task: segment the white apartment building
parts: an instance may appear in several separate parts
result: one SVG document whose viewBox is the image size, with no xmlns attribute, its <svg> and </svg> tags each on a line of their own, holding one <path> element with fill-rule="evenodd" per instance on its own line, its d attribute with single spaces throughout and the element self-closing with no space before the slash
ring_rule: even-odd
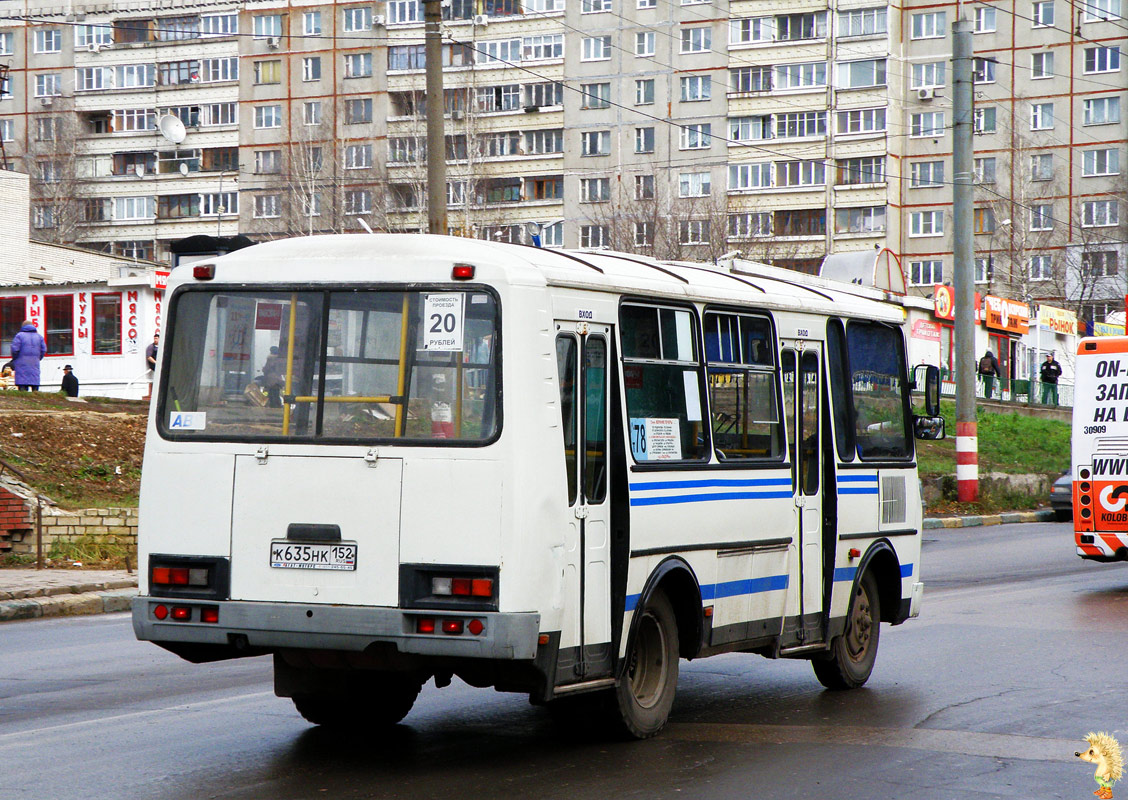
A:
<svg viewBox="0 0 1128 800">
<path fill-rule="evenodd" d="M 951 280 L 951 29 L 957 5 L 913 0 L 901 8 L 865 0 L 711 0 L 453 0 L 444 8 L 444 69 L 450 229 L 465 235 L 526 242 L 535 231 L 546 246 L 609 247 L 705 261 L 730 251 L 813 273 L 827 253 L 888 248 L 914 294 Z M 34 234 L 164 260 L 169 241 L 198 233 L 260 237 L 363 229 L 418 230 L 426 226 L 423 11 L 419 0 L 378 0 L 366 3 L 166 2 L 141 10 L 123 0 L 58 7 L 32 1 L 0 21 L 0 63 L 10 67 L 0 106 L 0 133 L 8 162 L 34 177 Z M 1092 319 L 1124 295 L 1125 164 L 1128 23 L 1118 0 L 1001 0 L 963 4 L 976 29 L 977 280 L 983 293 L 1071 303 Z"/>
</svg>

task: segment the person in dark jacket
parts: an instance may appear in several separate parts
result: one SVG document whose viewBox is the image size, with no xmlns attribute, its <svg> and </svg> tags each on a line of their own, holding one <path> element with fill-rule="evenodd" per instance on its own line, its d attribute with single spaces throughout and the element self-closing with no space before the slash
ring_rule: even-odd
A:
<svg viewBox="0 0 1128 800">
<path fill-rule="evenodd" d="M 1058 381 L 1062 372 L 1060 364 L 1055 360 L 1052 352 L 1048 352 L 1045 361 L 1041 366 L 1040 373 L 1042 384 L 1042 404 L 1049 404 L 1058 405 Z"/>
<path fill-rule="evenodd" d="M 61 389 L 69 397 L 78 397 L 79 391 L 79 383 L 72 371 L 72 366 L 68 364 L 63 367 L 64 373 L 61 385 Z"/>
<path fill-rule="evenodd" d="M 22 325 L 20 330 L 15 336 L 11 344 L 12 363 L 15 371 L 15 382 L 19 390 L 38 391 L 40 383 L 40 363 L 46 352 L 45 341 L 31 321 L 27 320 Z"/>
<path fill-rule="evenodd" d="M 992 351 L 988 350 L 978 363 L 978 373 L 982 378 L 984 385 L 985 399 L 991 399 L 993 392 L 995 377 L 1001 377 L 1001 373 L 998 361 Z"/>
</svg>

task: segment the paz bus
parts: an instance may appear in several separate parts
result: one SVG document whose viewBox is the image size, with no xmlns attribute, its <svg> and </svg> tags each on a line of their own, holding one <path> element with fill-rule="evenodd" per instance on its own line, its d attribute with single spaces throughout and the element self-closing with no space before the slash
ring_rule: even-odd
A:
<svg viewBox="0 0 1128 800">
<path fill-rule="evenodd" d="M 132 605 L 135 634 L 194 662 L 271 654 L 277 692 L 312 723 L 337 726 L 393 724 L 406 715 L 427 680 L 442 688 L 456 676 L 470 685 L 528 694 L 534 704 L 562 704 L 584 694 L 627 735 L 647 738 L 664 727 L 673 701 L 680 661 L 733 651 L 811 660 L 817 679 L 832 689 L 861 686 L 874 668 L 881 622 L 896 625 L 918 614 L 921 601 L 921 507 L 913 437 L 937 438 L 939 375 L 933 367 L 926 376 L 928 417 L 913 415 L 901 309 L 792 272 L 748 263 L 740 270 L 605 252 L 575 252 L 425 235 L 341 235 L 270 242 L 175 269 L 146 445 L 140 504 L 140 593 Z"/>
<path fill-rule="evenodd" d="M 1084 338 L 1079 342 L 1075 367 L 1075 389 L 1072 422 L 1072 464 L 1074 533 L 1078 556 L 1083 558 L 1103 562 L 1128 560 L 1128 336 Z"/>
</svg>

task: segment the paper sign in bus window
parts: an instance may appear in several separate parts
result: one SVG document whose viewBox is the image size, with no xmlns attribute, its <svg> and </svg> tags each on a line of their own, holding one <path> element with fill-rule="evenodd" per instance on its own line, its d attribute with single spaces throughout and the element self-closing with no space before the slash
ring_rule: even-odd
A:
<svg viewBox="0 0 1128 800">
<path fill-rule="evenodd" d="M 637 462 L 675 460 L 682 459 L 681 447 L 680 424 L 678 418 L 630 418 L 630 433 L 632 453 Z"/>
<path fill-rule="evenodd" d="M 689 422 L 700 422 L 702 419 L 699 388 L 698 381 L 698 374 L 696 370 L 684 370 L 683 377 L 686 411 L 686 417 Z"/>
<path fill-rule="evenodd" d="M 464 332 L 464 295 L 460 293 L 430 294 L 425 296 L 423 315 L 423 349 L 427 351 L 440 352 L 461 352 L 463 348 Z"/>
</svg>

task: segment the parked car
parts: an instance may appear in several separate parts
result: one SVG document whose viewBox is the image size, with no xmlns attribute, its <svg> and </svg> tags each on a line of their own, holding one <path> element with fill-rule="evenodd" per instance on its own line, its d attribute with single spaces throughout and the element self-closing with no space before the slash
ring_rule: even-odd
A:
<svg viewBox="0 0 1128 800">
<path fill-rule="evenodd" d="M 1061 522 L 1073 520 L 1072 506 L 1072 478 L 1071 469 L 1067 471 L 1053 483 L 1050 495 L 1050 502 L 1056 519 Z"/>
</svg>

